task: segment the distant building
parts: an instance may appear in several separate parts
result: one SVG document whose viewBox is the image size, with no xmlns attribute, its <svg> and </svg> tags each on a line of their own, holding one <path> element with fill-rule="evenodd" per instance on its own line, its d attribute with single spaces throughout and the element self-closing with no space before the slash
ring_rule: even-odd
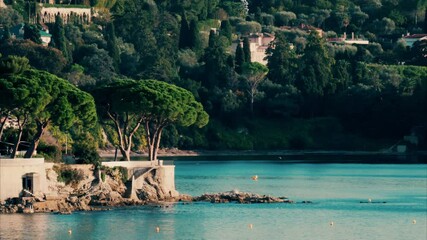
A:
<svg viewBox="0 0 427 240">
<path fill-rule="evenodd" d="M 402 37 L 402 38 L 406 43 L 407 46 L 412 47 L 414 43 L 418 41 L 427 40 L 427 34 L 413 34 L 411 35 L 407 34 L 407 35 Z"/>
<path fill-rule="evenodd" d="M 267 61 L 263 59 L 266 57 L 266 51 L 269 45 L 273 40 L 274 42 L 275 37 L 273 34 L 265 33 L 253 33 L 248 36 L 249 43 L 250 47 L 251 57 L 251 62 L 257 62 L 266 65 Z M 232 43 L 230 49 L 233 54 L 234 54 L 237 46 L 237 44 L 243 44 L 241 39 L 240 39 Z"/>
<path fill-rule="evenodd" d="M 20 23 L 22 24 L 19 24 L 10 29 L 11 35 L 12 38 L 21 39 L 25 38 L 24 37 L 24 23 Z M 48 29 L 44 29 L 46 30 L 41 30 L 39 31 L 41 38 L 43 47 L 44 46 L 48 46 L 49 42 L 50 43 L 52 35 L 50 34 L 49 33 Z"/>
<path fill-rule="evenodd" d="M 92 18 L 92 11 L 90 7 L 72 7 L 60 8 L 56 7 L 42 6 L 40 10 L 41 22 L 44 23 L 53 23 L 55 22 L 55 18 L 58 14 L 62 19 L 65 25 L 69 22 L 75 21 L 79 23 L 86 24 L 91 22 Z"/>
<path fill-rule="evenodd" d="M 331 43 L 342 44 L 346 44 L 353 45 L 351 44 L 362 45 L 368 45 L 369 43 L 369 41 L 367 40 L 355 38 L 354 34 L 353 32 L 350 39 L 347 38 L 347 34 L 345 33 L 344 32 L 343 37 L 339 38 L 328 38 L 327 41 Z"/>
<path fill-rule="evenodd" d="M 7 8 L 7 7 L 4 2 L 3 0 L 0 0 L 0 8 Z"/>
</svg>

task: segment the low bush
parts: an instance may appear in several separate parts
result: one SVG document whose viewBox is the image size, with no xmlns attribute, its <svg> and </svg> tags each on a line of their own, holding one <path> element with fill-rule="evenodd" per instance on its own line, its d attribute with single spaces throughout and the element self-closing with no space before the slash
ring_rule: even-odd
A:
<svg viewBox="0 0 427 240">
<path fill-rule="evenodd" d="M 57 179 L 59 182 L 63 182 L 67 185 L 77 185 L 80 181 L 84 179 L 84 174 L 83 170 L 79 169 L 73 169 L 67 166 L 63 166 L 59 167 L 60 166 L 55 166 L 54 165 L 53 170 L 57 172 L 58 176 Z"/>
<path fill-rule="evenodd" d="M 46 143 L 42 142 L 41 141 L 37 148 L 37 153 L 41 155 L 45 158 L 46 161 L 53 162 L 61 162 L 62 160 L 62 153 L 58 146 L 52 145 L 47 145 Z"/>
</svg>

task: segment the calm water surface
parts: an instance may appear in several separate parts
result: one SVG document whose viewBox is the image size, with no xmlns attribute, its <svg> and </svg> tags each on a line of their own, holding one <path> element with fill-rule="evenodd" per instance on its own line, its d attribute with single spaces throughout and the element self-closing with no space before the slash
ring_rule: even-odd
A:
<svg viewBox="0 0 427 240">
<path fill-rule="evenodd" d="M 224 204 L 194 203 L 189 205 L 177 204 L 170 208 L 159 208 L 148 206 L 120 209 L 104 212 L 82 212 L 69 215 L 38 214 L 30 215 L 0 215 L 0 239 L 327 239 L 372 239 L 381 240 L 398 239 L 423 240 L 427 239 L 427 164 L 389 164 L 310 164 L 268 160 L 258 161 L 227 160 L 222 162 L 219 158 L 215 161 L 205 161 L 201 159 L 188 161 L 180 159 L 176 162 L 176 187 L 182 193 L 198 195 L 208 192 L 217 192 L 235 190 L 289 197 L 297 202 L 305 200 L 313 201 L 313 204 Z M 382 204 L 362 204 L 369 199 L 388 203 Z M 259 175 L 259 181 L 251 181 L 251 175 Z M 160 233 L 155 232 L 156 225 L 160 227 Z M 72 235 L 67 234 L 68 229 L 72 229 Z M 332 227 L 329 222 L 335 222 Z M 248 228 L 251 223 L 253 228 Z"/>
</svg>

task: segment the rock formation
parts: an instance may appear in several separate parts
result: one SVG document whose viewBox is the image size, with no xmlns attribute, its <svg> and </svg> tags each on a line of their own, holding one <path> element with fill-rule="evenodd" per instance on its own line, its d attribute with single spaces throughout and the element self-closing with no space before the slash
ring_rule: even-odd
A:
<svg viewBox="0 0 427 240">
<path fill-rule="evenodd" d="M 152 202 L 159 203 L 157 202 L 168 201 L 174 202 L 179 200 L 178 193 L 165 190 L 162 183 L 161 167 L 154 168 L 149 170 L 136 181 L 132 178 L 124 184 L 122 180 L 115 170 L 108 169 L 101 174 L 100 170 L 94 170 L 90 165 L 82 165 L 73 171 L 79 171 L 83 177 L 79 181 L 75 181 L 68 184 L 58 181 L 58 173 L 52 169 L 47 169 L 46 174 L 49 193 L 42 196 L 28 196 L 24 191 L 21 197 L 6 200 L 4 203 L 0 203 L 0 213 L 21 213 L 26 212 L 26 209 L 31 209 L 35 212 L 54 212 L 66 214 L 76 211 L 85 211 L 100 210 L 115 206 L 140 205 Z M 131 185 L 135 193 L 133 198 L 124 197 L 127 189 L 126 185 Z"/>
</svg>

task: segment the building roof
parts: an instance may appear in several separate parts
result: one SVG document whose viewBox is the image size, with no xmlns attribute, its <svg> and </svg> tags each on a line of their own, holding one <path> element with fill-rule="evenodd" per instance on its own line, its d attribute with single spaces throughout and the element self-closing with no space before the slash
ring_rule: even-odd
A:
<svg viewBox="0 0 427 240">
<path fill-rule="evenodd" d="M 41 37 L 52 37 L 52 35 L 47 32 L 46 32 L 42 30 L 39 31 Z"/>
<path fill-rule="evenodd" d="M 405 38 L 420 39 L 420 38 L 427 37 L 427 34 L 411 34 L 413 35 L 409 35 L 402 37 Z"/>
<path fill-rule="evenodd" d="M 16 36 L 18 38 L 23 37 L 23 29 L 25 25 L 24 23 L 21 23 L 11 28 L 10 31 L 11 34 Z M 43 37 L 51 37 L 53 36 L 44 30 L 39 30 L 40 36 Z"/>
</svg>

